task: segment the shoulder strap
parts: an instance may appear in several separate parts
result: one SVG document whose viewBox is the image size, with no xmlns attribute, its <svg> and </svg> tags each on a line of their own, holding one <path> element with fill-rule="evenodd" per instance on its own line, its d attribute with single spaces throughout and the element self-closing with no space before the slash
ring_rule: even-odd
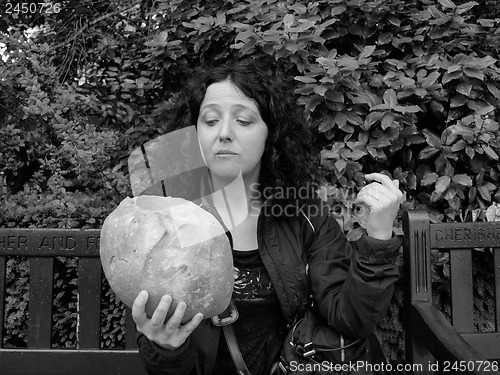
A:
<svg viewBox="0 0 500 375">
<path fill-rule="evenodd" d="M 212 317 L 212 322 L 214 325 L 222 327 L 222 330 L 230 353 L 238 375 L 251 375 L 245 363 L 239 348 L 234 330 L 232 324 L 238 319 L 239 315 L 234 301 L 231 301 L 226 310 L 217 316 Z"/>
<path fill-rule="evenodd" d="M 234 331 L 232 324 L 229 324 L 222 327 L 226 342 L 228 346 L 232 359 L 237 371 L 237 375 L 251 375 L 245 363 L 240 351 Z"/>
</svg>

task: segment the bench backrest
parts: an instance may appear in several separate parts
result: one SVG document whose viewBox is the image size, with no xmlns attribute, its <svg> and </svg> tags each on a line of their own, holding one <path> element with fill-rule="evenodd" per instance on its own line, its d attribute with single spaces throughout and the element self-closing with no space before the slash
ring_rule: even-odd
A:
<svg viewBox="0 0 500 375">
<path fill-rule="evenodd" d="M 135 326 L 128 308 L 126 314 L 126 322 L 125 349 L 101 349 L 100 340 L 102 270 L 99 255 L 100 230 L 62 229 L 0 229 L 0 372 L 11 375 L 21 374 L 26 375 L 30 374 L 37 375 L 51 374 L 114 375 L 123 374 L 138 375 L 145 374 L 140 362 L 135 341 Z M 54 258 L 61 257 L 78 257 L 78 334 L 77 349 L 54 349 L 51 344 L 52 340 L 53 320 L 52 312 L 53 302 Z M 29 261 L 29 298 L 27 332 L 27 348 L 4 348 L 6 281 L 7 259 L 10 257 L 26 257 Z"/>
<path fill-rule="evenodd" d="M 405 242 L 405 282 L 407 287 L 405 291 L 405 297 L 408 301 L 405 319 L 405 324 L 411 328 L 406 330 L 407 353 L 413 361 L 418 362 L 419 358 L 411 358 L 417 356 L 426 355 L 422 348 L 431 343 L 420 342 L 418 345 L 413 338 L 415 327 L 411 327 L 415 318 L 414 311 L 409 311 L 411 305 L 419 305 L 424 307 L 424 303 L 432 303 L 431 264 L 431 249 L 449 253 L 450 280 L 451 292 L 451 322 L 453 327 L 470 346 L 485 359 L 500 359 L 500 226 L 500 222 L 435 223 L 431 223 L 427 212 L 422 210 L 405 211 L 404 220 Z M 472 254 L 475 248 L 492 248 L 493 252 L 494 283 L 495 293 L 494 301 L 495 311 L 492 321 L 494 331 L 488 332 L 475 332 L 474 321 L 473 274 Z"/>
</svg>

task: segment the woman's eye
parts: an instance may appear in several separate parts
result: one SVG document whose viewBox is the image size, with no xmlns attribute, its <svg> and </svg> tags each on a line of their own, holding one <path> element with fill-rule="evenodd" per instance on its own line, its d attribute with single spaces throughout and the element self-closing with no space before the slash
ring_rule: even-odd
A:
<svg viewBox="0 0 500 375">
<path fill-rule="evenodd" d="M 237 121 L 240 125 L 245 126 L 247 126 L 251 124 L 252 122 L 247 120 L 241 119 L 237 119 Z"/>
<path fill-rule="evenodd" d="M 213 126 L 217 124 L 218 120 L 216 119 L 209 119 L 205 120 L 205 123 L 209 126 Z"/>
</svg>

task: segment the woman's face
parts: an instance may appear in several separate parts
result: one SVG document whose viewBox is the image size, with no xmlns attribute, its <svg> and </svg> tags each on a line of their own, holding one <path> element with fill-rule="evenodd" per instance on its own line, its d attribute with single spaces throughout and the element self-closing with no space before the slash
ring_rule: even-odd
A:
<svg viewBox="0 0 500 375">
<path fill-rule="evenodd" d="M 224 179 L 233 179 L 237 177 L 240 170 L 244 178 L 250 177 L 254 182 L 258 182 L 258 177 L 260 172 L 261 158 L 263 154 L 268 133 L 268 127 L 261 117 L 260 112 L 254 100 L 246 96 L 229 80 L 211 84 L 207 89 L 201 105 L 197 125 L 198 136 L 203 154 L 208 167 L 215 176 Z"/>
</svg>

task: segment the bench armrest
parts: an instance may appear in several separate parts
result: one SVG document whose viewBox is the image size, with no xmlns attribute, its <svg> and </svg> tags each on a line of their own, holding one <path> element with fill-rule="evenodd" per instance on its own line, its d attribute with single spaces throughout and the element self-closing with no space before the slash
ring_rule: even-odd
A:
<svg viewBox="0 0 500 375">
<path fill-rule="evenodd" d="M 438 362 L 449 361 L 451 364 L 463 362 L 466 366 L 469 361 L 474 362 L 475 366 L 470 366 L 473 371 L 468 370 L 459 373 L 468 374 L 487 374 L 491 375 L 498 372 L 486 371 L 482 371 L 480 364 L 488 360 L 468 344 L 449 322 L 443 314 L 432 302 L 420 301 L 416 301 L 412 303 L 411 312 L 413 326 L 412 331 L 414 335 L 420 342 L 424 342 L 426 347 Z M 441 363 L 440 369 L 443 367 Z"/>
</svg>

